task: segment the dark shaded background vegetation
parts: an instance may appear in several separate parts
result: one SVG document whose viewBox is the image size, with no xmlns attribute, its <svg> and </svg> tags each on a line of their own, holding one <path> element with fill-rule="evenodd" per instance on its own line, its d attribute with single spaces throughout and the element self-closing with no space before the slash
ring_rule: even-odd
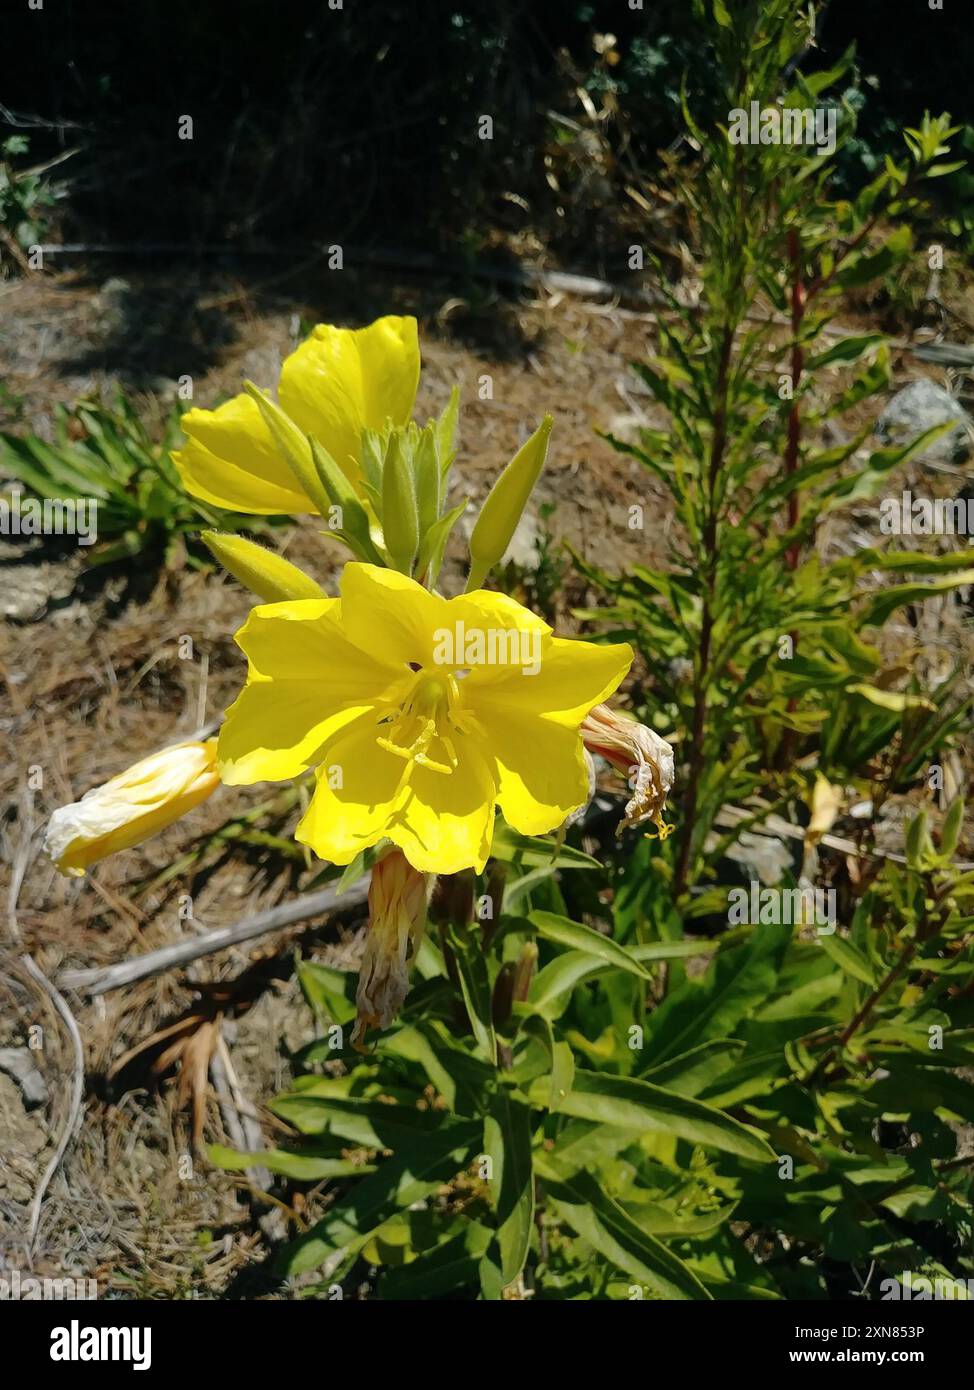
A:
<svg viewBox="0 0 974 1390">
<path fill-rule="evenodd" d="M 76 151 L 49 175 L 65 184 L 52 239 L 221 245 L 250 250 L 306 241 L 368 243 L 478 255 L 530 233 L 567 263 L 603 269 L 611 238 L 606 221 L 629 224 L 644 216 L 625 188 L 644 185 L 681 129 L 678 89 L 685 70 L 697 106 L 706 111 L 713 74 L 697 57 L 692 8 L 685 0 L 648 0 L 642 13 L 621 0 L 525 3 L 521 0 L 455 0 L 454 4 L 352 0 L 333 10 L 326 1 L 199 0 L 47 0 L 42 11 L 20 5 L 5 14 L 0 133 L 27 135 L 30 147 L 15 159 L 23 167 Z M 856 141 L 843 158 L 852 181 L 899 143 L 897 130 L 929 108 L 967 121 L 974 40 L 963 5 L 934 13 L 924 0 L 833 0 L 824 17 L 822 53 L 807 56 L 816 67 L 855 41 L 859 55 L 861 120 Z M 494 140 L 478 139 L 478 116 L 494 119 Z M 193 116 L 194 139 L 178 139 L 178 120 Z M 618 41 L 600 55 L 592 36 L 610 34 Z"/>
</svg>

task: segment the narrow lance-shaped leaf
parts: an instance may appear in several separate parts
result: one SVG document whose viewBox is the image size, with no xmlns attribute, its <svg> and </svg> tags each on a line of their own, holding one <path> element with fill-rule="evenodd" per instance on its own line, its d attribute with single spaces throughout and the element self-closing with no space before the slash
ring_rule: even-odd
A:
<svg viewBox="0 0 974 1390">
<path fill-rule="evenodd" d="M 711 1297 L 695 1274 L 661 1242 L 638 1226 L 632 1219 L 603 1189 L 590 1173 L 578 1172 L 569 1176 L 563 1175 L 554 1163 L 539 1156 L 537 1164 L 539 1174 L 544 1180 L 547 1197 L 568 1224 L 614 1266 L 640 1282 L 658 1299 L 707 1299 Z"/>
<path fill-rule="evenodd" d="M 633 956 L 627 949 L 593 929 L 552 913 L 534 910 L 529 916 L 529 920 L 541 936 L 575 950 L 579 950 L 600 960 L 606 964 L 648 980 L 653 977 Z"/>
<path fill-rule="evenodd" d="M 596 1123 L 632 1129 L 636 1131 L 667 1134 L 760 1163 L 776 1157 L 762 1136 L 725 1113 L 694 1099 L 639 1080 L 586 1071 L 576 1071 L 572 1091 L 558 1104 L 557 1111 Z M 535 1082 L 530 1091 L 532 1102 L 545 1104 L 548 1094 Z"/>
<path fill-rule="evenodd" d="M 447 935 L 454 952 L 460 977 L 463 998 L 474 1034 L 482 1050 L 492 1063 L 496 1063 L 497 1048 L 491 1014 L 491 993 L 486 964 L 482 951 L 473 939 L 469 929 L 464 930 L 451 925 L 447 929 Z"/>
<path fill-rule="evenodd" d="M 514 1281 L 521 1272 L 529 1250 L 534 1210 L 534 1184 L 532 1167 L 530 1106 L 514 1097 L 506 1086 L 500 1086 L 491 1098 L 489 1112 L 484 1121 L 485 1152 L 491 1161 L 490 1187 L 498 1220 L 497 1239 L 502 1280 L 505 1286 Z"/>
</svg>

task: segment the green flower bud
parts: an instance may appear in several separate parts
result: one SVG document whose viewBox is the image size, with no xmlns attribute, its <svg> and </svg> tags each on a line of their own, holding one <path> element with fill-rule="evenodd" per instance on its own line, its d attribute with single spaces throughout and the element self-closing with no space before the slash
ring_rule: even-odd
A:
<svg viewBox="0 0 974 1390">
<path fill-rule="evenodd" d="M 419 521 L 414 480 L 398 434 L 394 433 L 390 438 L 383 471 L 382 488 L 382 523 L 385 546 L 395 568 L 410 576 L 419 545 Z"/>
<path fill-rule="evenodd" d="M 551 415 L 545 415 L 541 425 L 520 449 L 498 478 L 484 503 L 473 530 L 470 541 L 471 566 L 466 587 L 468 591 L 480 587 L 490 570 L 501 560 L 509 545 L 527 502 L 545 463 L 552 422 Z"/>
<path fill-rule="evenodd" d="M 297 482 L 322 515 L 326 515 L 331 503 L 315 468 L 308 439 L 286 413 L 252 382 L 248 381 L 244 383 L 247 393 L 256 403 L 275 443 L 280 450 Z"/>
<path fill-rule="evenodd" d="M 353 485 L 331 455 L 313 436 L 309 441 L 315 468 L 333 506 L 338 507 L 341 515 L 341 525 L 337 532 L 361 559 L 374 563 L 381 563 L 381 559 L 371 539 L 368 514 L 360 501 Z"/>
<path fill-rule="evenodd" d="M 240 582 L 266 602 L 277 602 L 286 600 L 326 598 L 325 593 L 315 581 L 281 556 L 241 536 L 204 530 L 202 539 L 216 559 Z"/>
</svg>

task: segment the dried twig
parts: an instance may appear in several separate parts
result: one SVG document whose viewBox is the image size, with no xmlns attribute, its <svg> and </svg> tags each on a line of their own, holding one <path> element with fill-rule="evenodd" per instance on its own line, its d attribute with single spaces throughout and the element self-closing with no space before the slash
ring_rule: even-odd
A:
<svg viewBox="0 0 974 1390">
<path fill-rule="evenodd" d="M 850 839 L 828 833 L 821 836 L 819 843 L 844 854 L 862 858 L 880 858 L 903 864 L 907 862 L 905 855 L 875 847 L 864 849 Z M 805 828 L 787 821 L 776 815 L 769 815 L 758 823 L 749 827 L 749 833 L 804 840 L 806 832 Z M 752 816 L 753 812 L 741 807 L 725 805 L 714 819 L 714 824 L 730 829 Z M 974 862 L 957 862 L 952 866 L 960 872 L 966 872 L 974 869 Z"/>
<path fill-rule="evenodd" d="M 73 1070 L 69 1112 L 55 1151 L 38 1184 L 32 1203 L 27 1238 L 28 1248 L 32 1249 L 36 1238 L 44 1196 L 62 1160 L 80 1117 L 82 1105 L 84 1080 L 84 1062 L 82 1042 L 76 1021 L 62 996 L 52 984 L 29 955 L 23 955 L 20 962 L 28 975 L 46 995 L 63 1021 L 70 1037 L 73 1050 Z"/>
<path fill-rule="evenodd" d="M 32 859 L 34 825 L 33 810 L 33 792 L 25 787 L 21 807 L 21 816 L 22 826 L 19 843 L 12 862 L 8 893 L 7 916 L 10 935 L 13 942 L 19 943 L 20 937 L 17 914 L 18 900 L 26 872 Z"/>
<path fill-rule="evenodd" d="M 367 900 L 368 880 L 362 879 L 341 893 L 333 886 L 256 914 L 228 927 L 216 929 L 201 937 L 179 942 L 107 967 L 61 972 L 56 979 L 62 988 L 79 990 L 90 995 L 98 995 L 189 963 L 202 957 L 336 909 L 341 911 L 361 907 Z"/>
</svg>

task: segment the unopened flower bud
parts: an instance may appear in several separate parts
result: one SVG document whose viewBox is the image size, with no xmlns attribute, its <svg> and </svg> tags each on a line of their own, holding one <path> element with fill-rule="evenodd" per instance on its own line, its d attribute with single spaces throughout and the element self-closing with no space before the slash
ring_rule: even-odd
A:
<svg viewBox="0 0 974 1390">
<path fill-rule="evenodd" d="M 467 585 L 468 591 L 480 587 L 490 570 L 502 559 L 512 539 L 525 507 L 545 463 L 553 418 L 546 414 L 541 424 L 520 449 L 495 482 L 483 505 L 470 537 L 471 567 Z"/>
<path fill-rule="evenodd" d="M 89 791 L 79 801 L 55 810 L 48 824 L 44 847 L 61 873 L 81 877 L 92 864 L 117 851 L 133 847 L 162 830 L 207 798 L 221 783 L 216 767 L 216 739 L 201 742 L 188 742 L 166 748 L 137 763 L 104 784 Z"/>
</svg>

